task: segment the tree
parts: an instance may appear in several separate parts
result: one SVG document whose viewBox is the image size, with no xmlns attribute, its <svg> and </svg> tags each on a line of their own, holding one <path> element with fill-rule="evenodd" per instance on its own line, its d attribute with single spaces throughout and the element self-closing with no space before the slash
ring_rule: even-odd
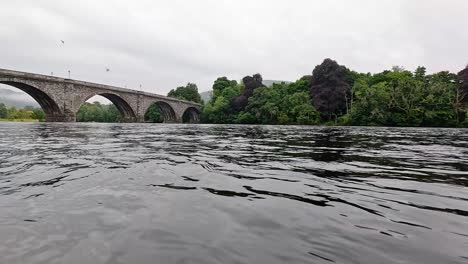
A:
<svg viewBox="0 0 468 264">
<path fill-rule="evenodd" d="M 46 120 L 46 116 L 44 112 L 41 108 L 35 108 L 32 110 L 33 112 L 32 118 L 35 119 L 39 121 L 44 121 Z"/>
<path fill-rule="evenodd" d="M 164 118 L 162 114 L 161 110 L 156 104 L 152 104 L 148 109 L 144 117 L 145 121 L 153 123 L 160 123 L 164 122 Z"/>
<path fill-rule="evenodd" d="M 414 75 L 408 71 L 400 70 L 386 71 L 359 79 L 353 87 L 354 101 L 350 113 L 347 117 L 349 124 L 356 125 L 376 125 L 399 126 L 455 126 L 457 123 L 457 113 L 454 104 L 456 100 L 456 90 L 451 74 L 447 72 L 443 72 L 427 76 L 421 66 L 416 71 Z"/>
<path fill-rule="evenodd" d="M 391 112 L 390 124 L 398 126 L 419 126 L 422 122 L 424 108 L 421 106 L 424 88 L 424 84 L 414 78 L 402 76 L 402 77 L 396 80 L 392 84 L 389 92 L 390 100 L 388 105 Z M 400 74 L 402 72 L 395 72 L 396 74 Z"/>
<path fill-rule="evenodd" d="M 321 65 L 319 65 L 314 69 L 311 81 L 310 93 L 314 107 L 320 112 L 323 120 L 328 121 L 333 119 L 346 113 L 351 95 L 350 90 L 350 86 L 347 82 L 347 77 L 349 70 L 345 67 L 338 64 L 337 62 L 327 58 Z"/>
<path fill-rule="evenodd" d="M 459 92 L 461 100 L 464 103 L 468 103 L 468 67 L 458 73 L 457 78 L 458 83 L 459 87 Z"/>
<path fill-rule="evenodd" d="M 456 88 L 455 84 L 451 83 L 449 84 L 441 82 L 437 82 L 429 85 L 424 89 L 422 96 L 421 108 L 423 109 L 423 119 L 421 125 L 426 126 L 457 126 L 458 117 L 457 110 L 454 106 L 454 102 L 456 101 Z"/>
<path fill-rule="evenodd" d="M 468 121 L 466 117 L 467 116 L 468 108 L 468 64 L 467 67 L 463 70 L 458 73 L 456 81 L 457 82 L 456 101 L 455 105 L 459 122 L 463 123 L 465 125 L 463 126 L 468 126 Z"/>
<path fill-rule="evenodd" d="M 430 83 L 434 83 L 439 82 L 448 84 L 452 84 L 457 83 L 457 75 L 448 71 L 443 71 L 427 76 Z"/>
<path fill-rule="evenodd" d="M 181 86 L 171 90 L 168 94 L 169 97 L 179 98 L 180 99 L 190 101 L 197 103 L 202 103 L 202 100 L 200 95 L 198 92 L 198 88 L 196 84 L 192 83 L 189 83 L 185 86 Z"/>
<path fill-rule="evenodd" d="M 8 117 L 8 111 L 6 105 L 4 103 L 0 103 L 0 118 L 4 119 Z"/>
<path fill-rule="evenodd" d="M 213 86 L 213 96 L 209 103 L 205 104 L 202 110 L 201 119 L 203 122 L 214 123 L 231 123 L 235 122 L 237 112 L 231 108 L 231 102 L 239 95 L 243 85 L 239 85 L 236 81 L 227 79 L 226 77 L 220 77 L 215 80 Z"/>
<path fill-rule="evenodd" d="M 298 92 L 309 92 L 310 89 L 312 76 L 311 75 L 307 75 L 300 78 L 300 79 L 295 82 L 291 83 L 289 83 L 288 88 L 288 93 L 292 94 Z"/>
<path fill-rule="evenodd" d="M 419 66 L 415 71 L 414 75 L 415 79 L 419 81 L 424 81 L 422 82 L 426 81 L 426 68 L 422 66 Z"/>
<path fill-rule="evenodd" d="M 242 79 L 242 82 L 244 86 L 244 88 L 241 94 L 235 98 L 233 100 L 231 104 L 233 111 L 238 112 L 242 111 L 247 105 L 248 103 L 249 98 L 254 94 L 254 90 L 261 87 L 265 87 L 262 82 L 263 80 L 261 75 L 257 73 L 252 76 L 247 76 Z"/>
<path fill-rule="evenodd" d="M 390 88 L 386 82 L 381 82 L 370 86 L 366 80 L 362 79 L 355 83 L 353 90 L 354 97 L 355 99 L 350 112 L 349 121 L 351 125 L 386 125 L 388 122 L 388 102 L 390 99 Z"/>
<path fill-rule="evenodd" d="M 121 122 L 122 118 L 122 116 L 120 112 L 117 107 L 113 104 L 103 105 L 104 114 L 104 122 L 113 123 Z"/>
<path fill-rule="evenodd" d="M 294 83 L 287 84 L 285 83 L 276 83 L 269 87 L 260 87 L 255 90 L 253 96 L 249 98 L 249 101 L 245 111 L 251 114 L 249 115 L 244 114 L 237 120 L 243 122 L 247 121 L 252 123 L 252 117 L 256 119 L 256 123 L 269 124 L 318 124 L 319 114 L 310 103 L 310 97 L 308 92 L 299 87 L 309 82 L 302 78 Z"/>
<path fill-rule="evenodd" d="M 218 77 L 220 78 L 216 79 L 213 85 L 213 94 L 212 101 L 214 102 L 218 96 L 220 96 L 224 90 L 228 88 L 237 86 L 237 81 L 233 80 L 230 80 L 226 77 Z"/>
</svg>

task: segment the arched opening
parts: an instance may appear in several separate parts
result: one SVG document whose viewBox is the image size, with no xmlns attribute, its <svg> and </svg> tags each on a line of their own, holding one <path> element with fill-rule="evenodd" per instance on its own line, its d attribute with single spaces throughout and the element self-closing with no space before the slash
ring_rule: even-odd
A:
<svg viewBox="0 0 468 264">
<path fill-rule="evenodd" d="M 76 114 L 76 118 L 77 122 L 102 122 L 106 123 L 129 122 L 136 122 L 136 116 L 133 110 L 129 104 L 123 99 L 119 96 L 114 94 L 106 93 L 95 95 L 86 100 L 86 102 L 82 104 Z"/>
<path fill-rule="evenodd" d="M 185 123 L 199 123 L 200 121 L 200 113 L 197 109 L 193 107 L 190 107 L 186 109 L 182 117 L 182 122 Z"/>
<path fill-rule="evenodd" d="M 153 123 L 157 123 L 176 122 L 177 120 L 175 112 L 171 106 L 167 103 L 160 101 L 153 103 L 148 109 L 145 114 L 144 119 L 145 117 L 145 122 Z"/>
<path fill-rule="evenodd" d="M 0 119 L 5 119 L 15 121 L 46 121 L 50 122 L 63 121 L 64 115 L 55 101 L 45 93 L 39 89 L 25 83 L 9 81 L 0 81 Z M 21 91 L 17 91 L 18 88 Z"/>
</svg>

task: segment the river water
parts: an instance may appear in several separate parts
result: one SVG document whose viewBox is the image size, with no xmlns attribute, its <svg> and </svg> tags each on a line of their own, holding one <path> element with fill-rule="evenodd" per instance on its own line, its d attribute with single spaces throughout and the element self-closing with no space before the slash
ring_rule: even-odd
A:
<svg viewBox="0 0 468 264">
<path fill-rule="evenodd" d="M 0 263 L 231 263 L 468 263 L 468 130 L 458 129 L 268 126 L 125 124 L 94 124 L 0 123 Z"/>
</svg>

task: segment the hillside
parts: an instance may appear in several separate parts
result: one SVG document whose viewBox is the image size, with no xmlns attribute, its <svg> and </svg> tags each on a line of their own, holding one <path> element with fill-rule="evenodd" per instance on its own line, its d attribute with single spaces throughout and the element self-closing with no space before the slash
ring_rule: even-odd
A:
<svg viewBox="0 0 468 264">
<path fill-rule="evenodd" d="M 282 82 L 289 84 L 287 83 L 291 83 L 290 81 L 276 80 L 263 80 L 262 82 L 265 86 L 270 87 L 274 84 L 277 83 L 284 83 Z"/>
<path fill-rule="evenodd" d="M 204 91 L 206 92 L 201 92 L 200 95 L 203 101 L 206 103 L 210 101 L 212 97 L 213 93 L 212 91 Z"/>
<path fill-rule="evenodd" d="M 19 90 L 15 91 L 16 90 L 10 90 L 9 88 L 5 88 L 1 86 L 0 87 L 0 103 L 4 103 L 6 106 L 11 107 L 23 108 L 27 106 L 39 107 L 38 103 L 31 97 L 25 93 Z"/>
</svg>

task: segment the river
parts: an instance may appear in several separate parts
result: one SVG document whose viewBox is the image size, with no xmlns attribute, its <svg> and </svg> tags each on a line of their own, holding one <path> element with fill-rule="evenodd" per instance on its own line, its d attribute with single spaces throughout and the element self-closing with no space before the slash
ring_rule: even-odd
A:
<svg viewBox="0 0 468 264">
<path fill-rule="evenodd" d="M 468 263 L 468 129 L 274 126 L 127 124 L 33 123 L 0 123 L 0 263 L 133 263 L 370 263 Z"/>
</svg>

